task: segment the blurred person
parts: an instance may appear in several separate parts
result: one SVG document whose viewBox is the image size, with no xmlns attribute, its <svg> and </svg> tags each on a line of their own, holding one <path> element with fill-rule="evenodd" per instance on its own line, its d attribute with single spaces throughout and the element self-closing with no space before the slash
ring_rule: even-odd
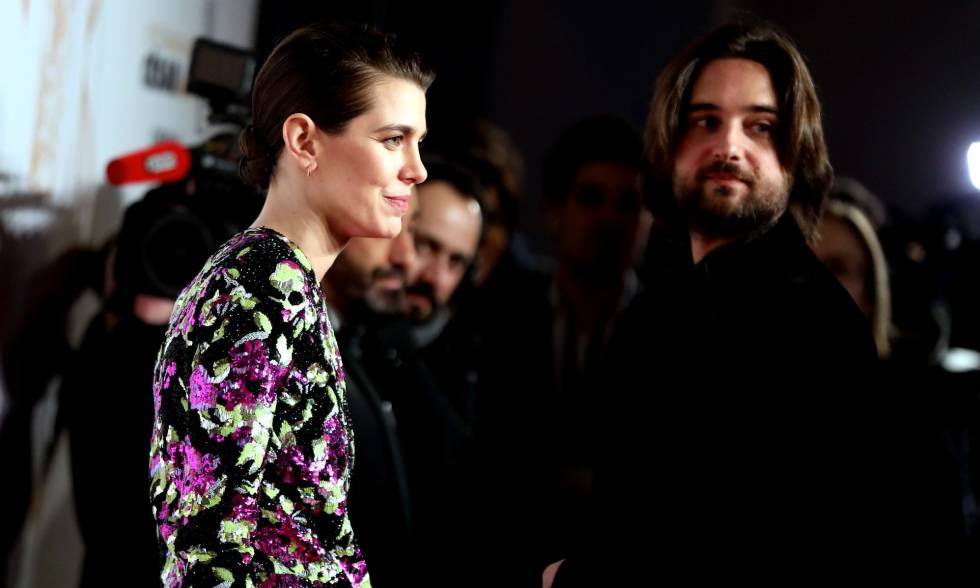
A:
<svg viewBox="0 0 980 588">
<path fill-rule="evenodd" d="M 890 355 L 891 298 L 886 260 L 874 226 L 869 218 L 858 206 L 839 199 L 831 198 L 817 228 L 818 239 L 810 244 L 816 255 L 831 271 L 846 289 L 869 322 L 878 352 L 879 358 L 884 359 Z"/>
<path fill-rule="evenodd" d="M 161 213 L 160 202 L 187 189 L 186 181 L 160 186 L 127 209 L 110 257 L 106 303 L 88 326 L 78 350 L 71 358 L 60 391 L 59 414 L 68 432 L 75 513 L 84 546 L 80 587 L 101 586 L 107 577 L 124 576 L 138 584 L 159 583 L 159 561 L 154 522 L 146 502 L 146 433 L 153 426 L 152 375 L 156 354 L 175 302 L 171 294 L 151 286 L 144 278 L 148 274 L 141 254 L 148 219 Z M 119 519 L 112 526 L 105 524 L 107 478 L 118 493 L 111 507 Z M 106 458 L 108 447 L 115 447 L 112 460 Z M 110 372 L 114 376 L 106 381 L 101 376 Z M 128 538 L 121 545 L 119 536 Z"/>
<path fill-rule="evenodd" d="M 490 542 L 505 542 L 513 533 L 527 538 L 510 551 L 511 566 L 485 574 L 478 585 L 529 585 L 536 581 L 543 565 L 583 538 L 577 514 L 590 507 L 593 464 L 597 447 L 593 435 L 594 399 L 604 388 L 603 358 L 625 312 L 640 290 L 633 260 L 642 203 L 640 186 L 644 165 L 640 135 L 623 120 L 609 116 L 595 116 L 581 120 L 564 131 L 549 150 L 544 161 L 545 213 L 552 231 L 556 259 L 552 272 L 529 272 L 520 289 L 495 291 L 490 296 L 482 285 L 476 297 L 460 303 L 460 310 L 477 326 L 482 345 L 475 428 L 481 503 L 494 504 L 495 481 L 503 472 L 521 488 L 520 499 L 509 502 L 510 524 L 501 527 L 499 510 L 488 506 L 482 514 L 482 531 Z"/>
<path fill-rule="evenodd" d="M 418 188 L 420 210 L 414 236 L 418 267 L 416 276 L 407 288 L 409 313 L 416 325 L 415 331 L 417 347 L 425 348 L 442 333 L 452 314 L 452 302 L 460 287 L 468 284 L 464 280 L 473 270 L 483 229 L 482 208 L 482 189 L 474 175 L 461 166 L 444 161 L 437 161 L 428 166 L 432 174 L 431 181 Z"/>
<path fill-rule="evenodd" d="M 38 448 L 37 419 L 32 417 L 38 404 L 50 393 L 52 385 L 69 377 L 77 343 L 70 334 L 72 313 L 77 310 L 77 301 L 89 291 L 101 298 L 105 293 L 105 261 L 108 248 L 95 251 L 71 247 L 33 275 L 24 288 L 26 304 L 17 323 L 7 326 L 15 329 L 7 346 L 0 342 L 0 363 L 5 369 L 0 372 L 0 391 L 4 394 L 2 419 L 0 423 L 0 449 L 5 457 L 7 506 L 0 521 L 0 577 L 13 581 L 18 572 L 15 554 L 26 539 L 24 532 L 30 519 L 38 514 L 30 505 L 44 489 L 67 418 L 59 385 L 58 411 L 51 434 Z M 35 250 L 36 243 L 29 239 L 24 244 L 5 237 L 0 229 L 0 267 L 7 269 L 13 266 L 2 262 Z M 145 485 L 144 469 L 138 467 L 140 495 Z M 145 425 L 141 432 L 141 439 L 145 439 Z M 146 512 L 144 499 L 141 512 Z M 34 464 L 37 455 L 40 463 Z"/>
<path fill-rule="evenodd" d="M 461 306 L 471 300 L 463 294 L 472 287 L 484 225 L 483 188 L 471 170 L 457 160 L 434 156 L 426 158 L 429 180 L 418 187 L 419 213 L 414 232 L 417 272 L 406 288 L 409 311 L 409 343 L 398 355 L 405 384 L 392 399 L 404 450 L 412 499 L 413 525 L 418 545 L 437 546 L 444 555 L 446 568 L 455 571 L 442 578 L 425 578 L 427 586 L 454 585 L 459 575 L 478 568 L 484 530 L 475 518 L 483 505 L 476 496 L 474 484 L 475 469 L 479 467 L 474 455 L 475 415 L 483 361 L 483 342 L 470 323 L 458 320 Z"/>
<path fill-rule="evenodd" d="M 569 393 L 589 375 L 587 363 L 595 363 L 608 345 L 618 317 L 629 305 L 637 294 L 639 285 L 633 266 L 641 211 L 642 145 L 639 136 L 625 121 L 612 117 L 593 117 L 581 121 L 564 132 L 546 156 L 544 167 L 544 181 L 548 212 L 554 232 L 556 262 L 548 294 L 552 311 L 551 330 L 554 340 L 552 360 L 557 388 Z"/>
<path fill-rule="evenodd" d="M 529 363 L 521 371 L 550 369 L 550 385 L 527 394 L 541 393 L 542 469 L 550 473 L 544 483 L 544 510 L 551 513 L 549 548 L 560 554 L 576 541 L 581 525 L 567 523 L 592 501 L 592 478 L 596 447 L 587 431 L 593 415 L 590 399 L 603 387 L 605 377 L 602 368 L 609 346 L 640 289 L 634 263 L 641 216 L 641 182 L 644 169 L 641 137 L 625 120 L 609 116 L 596 116 L 584 119 L 563 132 L 545 157 L 543 176 L 547 215 L 552 229 L 556 264 L 547 281 L 547 289 L 537 291 L 547 307 L 522 321 L 541 332 L 548 345 L 519 354 Z"/>
<path fill-rule="evenodd" d="M 419 211 L 414 233 L 416 260 L 415 276 L 406 288 L 410 327 L 408 335 L 414 358 L 427 374 L 424 379 L 431 382 L 427 402 L 403 403 L 401 407 L 404 438 L 416 464 L 415 485 L 431 490 L 416 492 L 417 500 L 432 500 L 433 509 L 438 510 L 437 496 L 443 495 L 437 481 L 464 465 L 472 441 L 482 356 L 482 345 L 479 335 L 469 323 L 456 320 L 457 303 L 465 289 L 471 288 L 483 226 L 482 186 L 468 169 L 452 161 L 434 157 L 426 161 L 430 180 L 418 187 Z"/>
</svg>

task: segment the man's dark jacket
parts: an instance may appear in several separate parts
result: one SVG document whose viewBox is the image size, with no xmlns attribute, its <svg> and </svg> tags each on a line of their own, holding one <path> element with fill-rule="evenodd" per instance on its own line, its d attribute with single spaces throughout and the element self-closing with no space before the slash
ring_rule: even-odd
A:
<svg viewBox="0 0 980 588">
<path fill-rule="evenodd" d="M 634 309 L 629 332 L 619 339 L 609 363 L 608 387 L 595 391 L 597 444 L 604 448 L 597 461 L 595 511 L 583 514 L 583 523 L 591 526 L 593 540 L 563 566 L 554 586 L 644 584 L 654 577 L 672 577 L 668 570 L 755 578 L 785 562 L 802 575 L 813 569 L 826 570 L 894 537 L 895 505 L 891 474 L 894 461 L 887 403 L 871 384 L 877 356 L 868 323 L 846 291 L 811 252 L 792 216 L 788 214 L 760 237 L 723 246 L 693 265 L 686 242 L 678 250 L 655 248 L 643 299 Z M 743 574 L 721 562 L 736 562 Z"/>
</svg>

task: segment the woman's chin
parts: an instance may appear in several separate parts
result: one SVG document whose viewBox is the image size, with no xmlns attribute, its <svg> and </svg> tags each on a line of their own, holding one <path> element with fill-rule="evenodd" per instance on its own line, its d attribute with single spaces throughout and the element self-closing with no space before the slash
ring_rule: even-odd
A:
<svg viewBox="0 0 980 588">
<path fill-rule="evenodd" d="M 353 235 L 358 237 L 375 238 L 382 238 L 391 239 L 397 236 L 400 232 L 402 228 L 402 222 L 400 217 L 387 218 L 380 222 L 368 227 L 363 231 L 363 234 Z"/>
</svg>

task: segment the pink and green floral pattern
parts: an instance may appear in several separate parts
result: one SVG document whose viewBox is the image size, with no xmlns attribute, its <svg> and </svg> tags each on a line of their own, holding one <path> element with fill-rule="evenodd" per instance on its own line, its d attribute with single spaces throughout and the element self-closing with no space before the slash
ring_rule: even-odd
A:
<svg viewBox="0 0 980 588">
<path fill-rule="evenodd" d="M 347 514 L 346 499 L 354 454 L 340 357 L 312 266 L 296 245 L 268 228 L 251 228 L 233 238 L 216 253 L 178 299 L 157 361 L 153 386 L 155 418 L 150 455 L 151 500 L 162 554 L 161 580 L 164 587 L 246 587 L 369 586 L 365 563 L 355 541 Z"/>
</svg>

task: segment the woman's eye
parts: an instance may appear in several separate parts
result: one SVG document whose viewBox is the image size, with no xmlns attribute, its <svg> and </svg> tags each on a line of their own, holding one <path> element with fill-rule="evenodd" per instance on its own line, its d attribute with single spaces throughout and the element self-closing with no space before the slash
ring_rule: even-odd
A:
<svg viewBox="0 0 980 588">
<path fill-rule="evenodd" d="M 383 142 L 386 146 L 393 147 L 397 147 L 401 145 L 404 139 L 402 135 L 390 137 L 384 139 Z"/>
</svg>

